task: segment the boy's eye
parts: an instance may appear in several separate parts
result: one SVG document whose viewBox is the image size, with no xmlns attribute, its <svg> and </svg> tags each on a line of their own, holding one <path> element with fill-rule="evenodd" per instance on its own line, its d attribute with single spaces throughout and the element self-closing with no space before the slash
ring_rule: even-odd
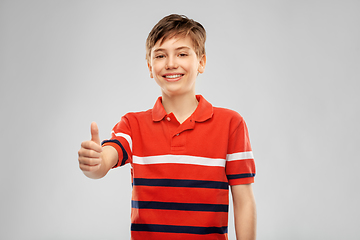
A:
<svg viewBox="0 0 360 240">
<path fill-rule="evenodd" d="M 164 58 L 166 56 L 162 55 L 159 55 L 155 56 L 155 58 Z"/>
<path fill-rule="evenodd" d="M 188 55 L 185 53 L 180 53 L 179 55 L 180 57 L 184 57 Z"/>
</svg>

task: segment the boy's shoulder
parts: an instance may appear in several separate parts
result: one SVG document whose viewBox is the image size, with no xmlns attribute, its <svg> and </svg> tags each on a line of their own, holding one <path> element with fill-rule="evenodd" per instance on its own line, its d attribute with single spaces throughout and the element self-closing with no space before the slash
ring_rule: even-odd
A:
<svg viewBox="0 0 360 240">
<path fill-rule="evenodd" d="M 219 117 L 224 117 L 224 118 L 236 120 L 241 121 L 243 120 L 243 117 L 236 111 L 228 108 L 220 107 L 213 107 L 214 116 Z"/>
<path fill-rule="evenodd" d="M 153 109 L 147 109 L 149 110 L 137 111 L 128 112 L 122 117 L 131 118 L 138 118 L 151 117 L 152 115 L 152 113 Z"/>
</svg>

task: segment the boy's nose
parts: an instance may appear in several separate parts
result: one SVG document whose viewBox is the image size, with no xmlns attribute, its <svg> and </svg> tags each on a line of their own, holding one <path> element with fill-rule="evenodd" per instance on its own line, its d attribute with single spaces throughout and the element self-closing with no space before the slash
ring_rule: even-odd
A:
<svg viewBox="0 0 360 240">
<path fill-rule="evenodd" d="M 177 64 L 175 59 L 173 58 L 175 57 L 168 57 L 167 60 L 165 68 L 168 69 L 173 69 L 177 68 Z"/>
</svg>

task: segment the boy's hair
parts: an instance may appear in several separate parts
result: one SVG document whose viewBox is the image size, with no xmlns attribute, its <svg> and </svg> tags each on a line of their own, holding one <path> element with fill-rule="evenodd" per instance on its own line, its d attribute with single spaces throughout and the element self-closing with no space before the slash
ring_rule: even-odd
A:
<svg viewBox="0 0 360 240">
<path fill-rule="evenodd" d="M 151 50 L 158 41 L 160 41 L 160 45 L 166 40 L 171 38 L 180 36 L 183 37 L 189 36 L 192 40 L 194 45 L 194 49 L 198 57 L 200 57 L 205 54 L 205 50 L 206 32 L 203 26 L 199 23 L 182 15 L 172 14 L 165 17 L 158 22 L 153 28 L 149 34 L 146 43 L 146 58 L 148 62 L 150 62 Z"/>
</svg>

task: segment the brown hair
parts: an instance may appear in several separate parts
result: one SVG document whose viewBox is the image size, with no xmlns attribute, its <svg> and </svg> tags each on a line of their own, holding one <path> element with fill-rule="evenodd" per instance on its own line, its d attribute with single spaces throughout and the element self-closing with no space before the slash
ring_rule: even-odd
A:
<svg viewBox="0 0 360 240">
<path fill-rule="evenodd" d="M 172 14 L 165 17 L 158 22 L 153 28 L 149 34 L 146 43 L 146 58 L 149 63 L 150 60 L 151 50 L 158 41 L 160 41 L 160 45 L 167 39 L 178 36 L 184 36 L 182 37 L 190 36 L 192 40 L 194 45 L 194 49 L 198 57 L 200 57 L 205 54 L 205 50 L 206 32 L 203 26 L 199 23 L 182 15 Z"/>
</svg>

